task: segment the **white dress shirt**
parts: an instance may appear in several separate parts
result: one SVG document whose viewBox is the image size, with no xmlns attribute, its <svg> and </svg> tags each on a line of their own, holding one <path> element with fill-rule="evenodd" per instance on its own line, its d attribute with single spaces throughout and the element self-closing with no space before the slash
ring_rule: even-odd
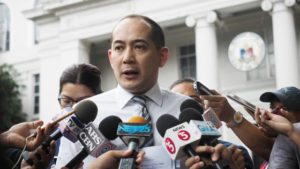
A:
<svg viewBox="0 0 300 169">
<path fill-rule="evenodd" d="M 113 115 L 117 116 L 121 118 L 123 122 L 127 122 L 131 117 L 137 115 L 135 110 L 137 105 L 132 104 L 131 99 L 134 95 L 128 92 L 120 86 L 116 88 L 111 90 L 95 96 L 88 99 L 92 101 L 97 105 L 98 109 L 98 113 L 96 118 L 94 121 L 94 125 L 98 127 L 103 118 Z M 158 84 L 155 84 L 149 91 L 144 94 L 149 98 L 146 103 L 146 105 L 151 116 L 153 126 L 154 138 L 154 145 L 161 145 L 162 138 L 156 129 L 156 122 L 161 115 L 166 114 L 170 114 L 177 118 L 180 113 L 180 106 L 183 101 L 189 98 L 189 97 L 171 92 L 166 90 L 161 90 Z M 69 162 L 73 158 L 76 156 L 76 155 L 82 148 L 81 144 L 77 141 L 75 144 L 63 137 L 61 140 L 60 148 L 56 164 L 56 168 L 60 168 Z M 127 148 L 121 140 L 122 139 L 118 138 L 112 142 L 117 145 L 117 149 L 125 149 Z M 87 168 L 89 163 L 95 157 L 89 156 L 84 160 L 84 167 L 82 168 Z"/>
</svg>

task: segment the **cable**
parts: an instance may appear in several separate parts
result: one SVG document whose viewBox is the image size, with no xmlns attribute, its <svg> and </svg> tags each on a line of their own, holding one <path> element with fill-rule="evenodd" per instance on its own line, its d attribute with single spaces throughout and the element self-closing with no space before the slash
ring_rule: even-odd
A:
<svg viewBox="0 0 300 169">
<path fill-rule="evenodd" d="M 12 168 L 13 169 L 15 169 L 22 158 L 21 159 L 23 152 L 24 154 L 25 148 L 26 150 L 28 140 L 30 136 L 28 136 L 27 138 L 26 136 L 25 143 L 24 148 L 23 148 L 21 153 L 17 161 Z"/>
</svg>

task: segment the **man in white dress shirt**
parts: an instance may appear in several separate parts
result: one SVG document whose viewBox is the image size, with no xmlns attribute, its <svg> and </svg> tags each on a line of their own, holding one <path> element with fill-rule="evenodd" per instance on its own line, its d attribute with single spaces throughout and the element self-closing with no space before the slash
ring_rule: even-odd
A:
<svg viewBox="0 0 300 169">
<path fill-rule="evenodd" d="M 159 134 L 156 128 L 156 122 L 159 117 L 164 114 L 170 114 L 178 118 L 181 103 L 188 98 L 188 97 L 160 89 L 157 81 L 159 72 L 159 68 L 163 67 L 167 62 L 169 53 L 168 49 L 165 45 L 164 35 L 160 26 L 152 20 L 146 17 L 138 15 L 131 15 L 122 19 L 113 30 L 111 47 L 108 51 L 108 57 L 116 79 L 118 83 L 117 87 L 111 90 L 95 96 L 88 98 L 95 102 L 98 108 L 98 115 L 94 123 L 97 127 L 104 117 L 114 115 L 120 117 L 123 122 L 127 122 L 131 117 L 137 115 L 134 110 L 136 105 L 130 100 L 136 95 L 143 95 L 147 97 L 146 105 L 152 121 L 154 134 L 154 145 L 161 145 L 162 138 Z M 72 144 L 66 138 L 62 138 L 57 163 L 57 168 L 63 166 L 75 156 L 81 149 L 80 143 Z M 118 137 L 113 143 L 117 144 L 117 149 L 125 149 L 126 147 Z M 94 158 L 90 156 L 84 160 L 84 169 L 89 162 Z"/>
</svg>

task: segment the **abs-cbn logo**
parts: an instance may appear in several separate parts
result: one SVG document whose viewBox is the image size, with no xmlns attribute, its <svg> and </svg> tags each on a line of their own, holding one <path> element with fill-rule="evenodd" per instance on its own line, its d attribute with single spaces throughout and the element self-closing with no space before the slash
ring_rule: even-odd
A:
<svg viewBox="0 0 300 169">
<path fill-rule="evenodd" d="M 167 137 L 165 140 L 165 145 L 167 149 L 170 154 L 174 154 L 176 152 L 176 148 L 174 143 L 171 138 Z"/>
<path fill-rule="evenodd" d="M 178 133 L 178 138 L 181 140 L 186 141 L 190 139 L 191 137 L 189 132 L 185 130 L 180 130 Z"/>
</svg>

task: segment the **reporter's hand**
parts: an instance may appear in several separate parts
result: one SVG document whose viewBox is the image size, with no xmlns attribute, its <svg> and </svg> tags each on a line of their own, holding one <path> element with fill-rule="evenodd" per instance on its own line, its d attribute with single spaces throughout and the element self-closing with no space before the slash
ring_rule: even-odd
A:
<svg viewBox="0 0 300 169">
<path fill-rule="evenodd" d="M 229 103 L 226 97 L 219 95 L 215 95 L 209 96 L 205 95 L 201 95 L 200 97 L 203 102 L 203 103 L 205 106 L 204 108 L 206 109 L 210 107 L 213 109 L 218 116 L 220 120 L 226 122 L 230 122 L 233 118 L 234 113 L 235 111 Z"/>
<path fill-rule="evenodd" d="M 39 120 L 36 120 L 38 121 L 20 123 L 13 126 L 7 131 L 1 134 L 0 139 L 1 144 L 2 144 L 8 147 L 21 148 L 25 147 L 26 138 L 31 135 L 30 129 L 31 130 L 35 129 L 37 133 L 36 137 L 32 137 L 28 138 L 27 147 L 26 149 L 31 151 L 35 149 L 40 145 L 44 138 L 46 138 L 54 127 L 53 123 L 49 123 L 46 125 L 44 130 L 41 130 L 41 126 L 43 125 L 43 121 Z"/>
<path fill-rule="evenodd" d="M 241 150 L 236 146 L 233 144 L 232 144 L 228 147 L 227 147 L 230 153 L 231 153 L 231 157 L 229 163 L 231 169 L 245 169 L 245 161 L 242 150 Z"/>
<path fill-rule="evenodd" d="M 215 162 L 221 159 L 223 159 L 227 161 L 230 161 L 231 159 L 231 154 L 230 154 L 228 149 L 222 144 L 219 144 L 214 147 L 210 146 L 198 146 L 195 151 L 199 154 L 207 153 L 212 155 L 210 160 L 213 162 Z M 188 158 L 185 162 L 185 166 L 189 168 L 190 169 L 200 169 L 206 167 L 206 159 L 205 161 L 203 157 L 195 156 L 197 157 L 192 157 Z"/>
<path fill-rule="evenodd" d="M 130 150 L 111 150 L 103 154 L 96 159 L 90 164 L 89 168 L 92 169 L 117 169 L 119 164 L 120 159 L 123 158 L 129 157 L 133 152 Z M 140 165 L 144 157 L 145 152 L 144 151 L 140 151 L 137 155 L 136 161 L 138 165 Z"/>
<path fill-rule="evenodd" d="M 49 153 L 47 154 L 42 148 L 42 147 L 37 148 L 37 149 L 32 152 L 28 152 L 29 160 L 30 161 L 26 161 L 23 159 L 21 163 L 21 169 L 46 169 L 48 166 L 50 162 L 53 158 L 55 154 L 55 148 L 56 146 L 55 141 L 52 141 L 50 144 Z"/>
<path fill-rule="evenodd" d="M 255 120 L 258 125 L 259 130 L 261 131 L 267 136 L 271 138 L 273 138 L 277 137 L 278 133 L 277 131 L 273 129 L 269 126 L 264 123 L 262 123 L 262 118 L 269 118 L 266 116 L 266 112 L 270 112 L 266 110 L 261 108 L 256 108 L 255 115 Z"/>
<path fill-rule="evenodd" d="M 283 116 L 274 114 L 267 111 L 261 116 L 261 123 L 283 134 L 290 135 L 288 134 L 293 132 L 293 126 L 291 122 Z M 281 109 L 282 112 L 286 113 L 286 111 Z"/>
</svg>

